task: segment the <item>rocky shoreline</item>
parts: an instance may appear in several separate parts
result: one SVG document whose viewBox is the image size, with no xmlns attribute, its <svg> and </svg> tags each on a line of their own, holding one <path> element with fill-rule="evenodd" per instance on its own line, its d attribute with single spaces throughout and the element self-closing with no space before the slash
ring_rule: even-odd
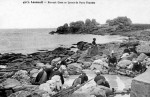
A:
<svg viewBox="0 0 150 97">
<path fill-rule="evenodd" d="M 129 37 L 131 38 L 130 41 L 126 41 L 126 40 L 120 43 L 121 42 L 114 42 L 103 44 L 97 44 L 97 47 L 95 48 L 91 48 L 92 44 L 90 43 L 85 42 L 81 41 L 76 44 L 73 45 L 69 48 L 59 47 L 55 49 L 52 51 L 41 51 L 25 55 L 18 53 L 19 54 L 14 53 L 8 54 L 10 53 L 1 54 L 0 57 L 0 81 L 2 83 L 6 80 L 10 78 L 15 75 L 17 71 L 24 70 L 28 72 L 26 73 L 30 74 L 30 77 L 35 77 L 34 73 L 37 73 L 38 69 L 39 69 L 44 66 L 54 66 L 59 62 L 64 60 L 68 60 L 68 65 L 69 63 L 67 70 L 70 76 L 71 75 L 79 75 L 83 69 L 89 69 L 89 70 L 94 67 L 91 67 L 91 66 L 94 61 L 94 60 L 106 58 L 106 56 L 110 54 L 112 50 L 113 50 L 118 60 L 120 58 L 122 54 L 125 47 L 126 46 L 136 46 L 137 48 L 138 54 L 143 53 L 147 54 L 149 57 L 149 50 L 142 47 L 144 46 L 149 47 L 149 43 L 140 41 L 133 37 L 134 38 Z M 103 69 L 103 73 L 110 74 L 119 74 L 127 76 L 126 74 L 122 74 L 117 72 L 111 72 L 113 73 L 108 72 L 106 68 L 103 68 Z M 97 69 L 102 69 L 102 68 L 97 65 L 95 65 Z M 0 89 L 3 89 L 2 85 L 0 85 Z M 12 93 L 7 93 L 7 95 L 10 95 Z M 138 75 L 136 75 L 131 76 L 134 77 Z M 32 74 L 30 73 L 33 72 Z M 30 79 L 29 77 L 28 80 Z M 29 82 L 31 85 L 30 81 Z"/>
</svg>

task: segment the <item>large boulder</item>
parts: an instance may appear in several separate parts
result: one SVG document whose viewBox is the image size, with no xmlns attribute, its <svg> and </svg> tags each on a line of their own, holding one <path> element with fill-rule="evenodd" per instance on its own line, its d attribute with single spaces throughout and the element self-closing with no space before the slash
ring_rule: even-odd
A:
<svg viewBox="0 0 150 97">
<path fill-rule="evenodd" d="M 132 80 L 131 87 L 131 92 L 130 97 L 150 97 L 150 91 L 149 93 L 150 89 L 150 77 L 149 76 L 150 72 L 150 68 L 148 68 L 146 72 L 136 77 Z"/>
<path fill-rule="evenodd" d="M 90 67 L 91 70 L 95 70 L 93 69 L 99 70 L 103 73 L 108 73 L 108 68 L 109 68 L 108 64 L 101 59 L 97 59 L 99 60 L 95 60 Z"/>
<path fill-rule="evenodd" d="M 125 68 L 131 64 L 132 64 L 132 61 L 128 60 L 122 60 L 118 62 L 117 66 L 121 68 Z"/>
<path fill-rule="evenodd" d="M 150 53 L 150 47 L 149 43 L 145 44 L 142 44 L 138 46 L 137 47 L 137 51 L 140 53 Z"/>
<path fill-rule="evenodd" d="M 40 71 L 37 69 L 32 69 L 30 72 L 30 76 L 34 78 L 36 77 L 41 70 Z"/>
<path fill-rule="evenodd" d="M 90 45 L 90 44 L 86 42 L 81 41 L 77 43 L 77 47 L 78 49 L 83 51 L 84 50 L 88 49 Z"/>
<path fill-rule="evenodd" d="M 111 94 L 113 93 L 112 90 L 112 89 L 99 85 L 94 86 L 88 87 L 88 91 L 87 89 L 88 93 L 90 93 L 90 95 L 95 95 L 97 97 L 107 97 Z"/>
<path fill-rule="evenodd" d="M 107 64 L 105 58 L 101 58 L 103 59 L 93 60 L 95 61 L 91 64 L 96 64 L 101 65 L 107 68 L 108 68 L 108 62 Z"/>
<path fill-rule="evenodd" d="M 21 84 L 18 80 L 9 78 L 5 80 L 2 84 L 4 88 L 12 88 L 18 86 L 22 85 Z"/>
<path fill-rule="evenodd" d="M 82 69 L 82 66 L 81 68 L 82 64 L 78 63 L 71 63 L 73 64 L 69 64 L 67 68 L 68 73 L 70 74 L 68 75 L 76 75 L 81 73 Z"/>
<path fill-rule="evenodd" d="M 19 71 L 15 73 L 12 77 L 12 78 L 16 79 L 22 84 L 31 84 L 30 81 L 30 77 L 28 76 L 28 72 L 24 70 L 19 70 Z"/>
</svg>

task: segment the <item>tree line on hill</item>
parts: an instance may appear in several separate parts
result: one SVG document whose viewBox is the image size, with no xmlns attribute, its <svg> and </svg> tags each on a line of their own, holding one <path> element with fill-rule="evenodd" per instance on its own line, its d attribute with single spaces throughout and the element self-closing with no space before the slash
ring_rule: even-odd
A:
<svg viewBox="0 0 150 97">
<path fill-rule="evenodd" d="M 66 23 L 62 26 L 59 26 L 56 31 L 53 31 L 49 33 L 52 34 L 56 33 L 61 34 L 101 34 L 101 35 L 103 34 L 117 32 L 122 32 L 139 30 L 150 29 L 150 24 L 133 24 L 130 18 L 124 17 L 119 17 L 115 18 L 111 20 L 107 20 L 105 24 L 99 24 L 95 19 L 89 20 L 91 19 L 86 19 L 85 21 L 81 21 L 71 22 L 70 24 Z"/>
</svg>

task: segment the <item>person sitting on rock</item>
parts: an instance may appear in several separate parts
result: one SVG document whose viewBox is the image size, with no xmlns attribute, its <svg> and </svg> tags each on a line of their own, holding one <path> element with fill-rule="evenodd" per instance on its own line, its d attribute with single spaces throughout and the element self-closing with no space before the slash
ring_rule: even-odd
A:
<svg viewBox="0 0 150 97">
<path fill-rule="evenodd" d="M 95 76 L 94 80 L 96 84 L 96 85 L 100 85 L 110 88 L 110 86 L 108 82 L 109 81 L 106 81 L 105 77 L 100 74 L 102 73 L 98 70 L 96 70 L 95 72 L 96 74 L 96 78 Z"/>
<path fill-rule="evenodd" d="M 108 65 L 111 67 L 116 67 L 117 61 L 117 59 L 114 54 L 114 50 L 113 52 L 112 50 L 111 55 L 108 56 Z"/>
<path fill-rule="evenodd" d="M 88 75 L 87 77 L 86 73 L 82 72 L 80 76 L 74 80 L 73 84 L 71 85 L 74 86 L 80 85 L 88 81 Z"/>
<path fill-rule="evenodd" d="M 37 75 L 34 82 L 32 83 L 38 85 L 39 85 L 46 82 L 48 79 L 49 81 L 49 77 L 53 74 L 54 70 L 53 72 L 54 67 L 50 67 L 52 68 L 48 67 L 44 66 L 46 67 L 42 67 L 40 71 Z"/>
<path fill-rule="evenodd" d="M 141 73 L 146 70 L 146 69 L 145 65 L 141 64 L 141 62 L 135 61 L 134 60 L 133 65 L 132 71 L 139 73 Z"/>
<path fill-rule="evenodd" d="M 93 38 L 92 45 L 94 45 L 95 47 L 96 43 L 96 38 Z"/>
</svg>

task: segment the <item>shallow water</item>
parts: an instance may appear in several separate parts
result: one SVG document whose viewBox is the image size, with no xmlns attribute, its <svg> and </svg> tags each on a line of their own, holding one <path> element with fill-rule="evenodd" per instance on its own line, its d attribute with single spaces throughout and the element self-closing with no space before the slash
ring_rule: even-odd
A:
<svg viewBox="0 0 150 97">
<path fill-rule="evenodd" d="M 98 39 L 95 41 L 98 43 L 106 43 L 114 41 L 122 41 L 123 37 L 124 38 L 126 37 L 115 36 L 111 36 L 105 35 L 107 36 L 95 35 L 89 35 L 91 34 L 81 35 L 82 34 L 74 35 L 70 34 L 66 35 L 51 35 L 48 33 L 52 30 L 50 29 L 37 29 L 33 30 L 29 29 L 16 29 L 14 30 L 0 30 L 0 53 L 16 52 L 17 53 L 30 53 L 35 52 L 35 51 L 44 49 L 49 50 L 53 49 L 59 46 L 70 46 L 71 44 L 75 44 L 80 41 L 92 42 L 93 37 L 94 38 Z"/>
<path fill-rule="evenodd" d="M 125 88 L 129 88 L 131 84 L 132 78 L 122 76 L 116 75 L 104 75 L 106 79 L 110 84 L 111 88 L 115 88 L 117 91 L 121 91 Z M 75 92 L 73 94 L 71 97 L 90 97 L 89 94 L 88 95 L 86 91 L 88 87 L 92 86 L 96 85 L 95 84 L 94 80 L 93 80 L 89 82 L 81 88 L 79 89 Z M 66 79 L 65 84 L 69 85 L 70 86 L 71 86 L 75 78 L 76 78 L 80 75 L 73 75 L 72 77 L 71 75 L 69 79 Z M 95 77 L 95 75 L 93 71 L 88 70 L 84 70 L 87 74 L 89 79 L 91 79 Z M 130 97 L 130 95 L 117 95 L 114 97 Z"/>
</svg>

